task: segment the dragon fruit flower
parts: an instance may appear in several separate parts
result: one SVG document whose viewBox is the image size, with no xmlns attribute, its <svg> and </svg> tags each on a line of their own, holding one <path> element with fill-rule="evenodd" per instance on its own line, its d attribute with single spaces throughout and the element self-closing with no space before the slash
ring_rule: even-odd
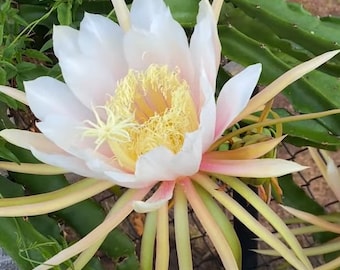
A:
<svg viewBox="0 0 340 270">
<path fill-rule="evenodd" d="M 176 180 L 193 175 L 201 169 L 208 171 L 216 171 L 235 176 L 245 176 L 272 177 L 300 170 L 301 166 L 287 161 L 258 159 L 232 160 L 230 164 L 203 156 L 246 106 L 260 75 L 262 65 L 258 64 L 249 67 L 226 83 L 215 103 L 215 82 L 219 65 L 221 49 L 216 27 L 216 19 L 208 1 L 201 1 L 196 25 L 189 43 L 182 27 L 173 19 L 169 9 L 160 0 L 135 0 L 132 5 L 129 20 L 131 25 L 125 30 L 109 19 L 99 15 L 86 13 L 78 31 L 67 26 L 55 26 L 53 34 L 54 51 L 59 61 L 65 83 L 49 77 L 42 77 L 24 83 L 28 105 L 39 120 L 37 126 L 42 133 L 14 130 L 5 130 L 0 134 L 9 141 L 30 150 L 41 161 L 87 177 L 109 180 L 120 186 L 131 188 L 150 187 L 161 182 L 160 192 L 166 196 L 160 201 L 165 202 L 171 198 Z M 263 169 L 269 161 L 275 167 L 269 172 Z"/>
<path fill-rule="evenodd" d="M 64 82 L 48 77 L 41 77 L 25 83 L 25 93 L 3 86 L 0 90 L 27 104 L 39 120 L 37 126 L 42 133 L 13 129 L 2 130 L 0 135 L 11 143 L 30 150 L 36 158 L 45 163 L 87 177 L 98 179 L 98 188 L 108 189 L 107 183 L 129 188 L 114 206 L 103 223 L 72 246 L 62 251 L 35 269 L 47 269 L 81 253 L 74 263 L 78 268 L 90 259 L 105 237 L 113 229 L 133 210 L 159 214 L 158 228 L 167 228 L 168 201 L 174 197 L 175 212 L 187 213 L 186 199 L 190 203 L 209 235 L 226 269 L 237 269 L 240 263 L 237 241 L 235 250 L 231 249 L 226 237 L 202 200 L 205 195 L 194 186 L 199 185 L 258 235 L 279 251 L 288 262 L 298 269 L 310 269 L 310 264 L 297 241 L 276 214 L 238 178 L 269 178 L 287 174 L 306 168 L 293 162 L 263 156 L 277 146 L 284 137 L 261 141 L 235 149 L 218 151 L 228 135 L 223 133 L 246 116 L 258 110 L 285 87 L 302 76 L 325 62 L 339 52 L 330 52 L 302 64 L 284 74 L 251 100 L 249 100 L 260 76 L 261 64 L 256 64 L 248 67 L 224 84 L 215 102 L 216 77 L 220 62 L 221 48 L 217 31 L 216 22 L 222 1 L 214 1 L 213 7 L 205 0 L 200 2 L 196 25 L 189 42 L 183 29 L 173 18 L 168 7 L 160 0 L 134 0 L 129 12 L 123 0 L 113 0 L 120 26 L 103 16 L 86 13 L 78 31 L 67 26 L 55 26 L 53 33 L 54 51 L 59 60 Z M 271 223 L 284 238 L 290 249 L 248 214 L 225 193 L 220 191 L 215 181 L 217 176 L 246 197 Z M 185 269 L 191 269 L 190 244 L 188 229 L 188 217 L 181 214 L 179 218 L 175 218 L 178 249 L 179 263 Z M 168 269 L 167 233 L 159 233 L 156 263 L 156 269 Z M 56 204 L 47 202 L 42 206 L 26 205 L 32 215 L 58 210 Z M 87 189 L 85 196 L 81 189 L 65 195 L 70 205 L 79 200 L 93 196 L 91 190 Z M 21 206 L 0 207 L 0 216 L 27 215 Z M 152 247 L 146 245 L 144 254 L 152 254 Z M 230 229 L 229 236 L 235 240 L 234 232 Z M 222 211 L 218 219 L 227 219 Z M 21 164 L 25 170 L 30 165 Z M 151 196 L 144 202 L 147 193 Z"/>
</svg>

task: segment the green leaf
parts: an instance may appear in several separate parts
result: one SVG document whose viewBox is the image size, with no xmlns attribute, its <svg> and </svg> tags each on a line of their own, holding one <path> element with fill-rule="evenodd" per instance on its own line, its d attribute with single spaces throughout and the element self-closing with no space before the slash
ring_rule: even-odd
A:
<svg viewBox="0 0 340 270">
<path fill-rule="evenodd" d="M 300 210 L 309 212 L 316 215 L 320 215 L 325 214 L 325 210 L 314 200 L 307 195 L 304 190 L 297 185 L 293 180 L 292 175 L 285 175 L 287 176 L 280 177 L 279 180 L 280 187 L 282 188 L 284 193 L 283 196 L 283 203 L 288 206 L 296 208 Z"/>
<path fill-rule="evenodd" d="M 13 258 L 13 259 L 21 269 L 31 269 L 44 261 L 58 252 L 61 248 L 57 241 L 56 241 L 51 238 L 46 237 L 39 233 L 29 221 L 21 217 L 17 218 L 0 218 L 0 246 L 5 250 L 7 254 Z M 0 175 L 0 192 L 2 196 L 6 197 L 19 196 L 23 196 L 23 190 L 21 186 L 10 181 Z M 58 267 L 57 269 L 62 269 Z"/>
<path fill-rule="evenodd" d="M 278 57 L 267 47 L 253 39 L 250 38 L 231 25 L 227 26 L 219 26 L 220 39 L 222 46 L 222 51 L 228 58 L 245 66 L 259 62 L 262 63 L 263 69 L 260 79 L 261 84 L 267 85 L 274 80 L 293 67 L 281 59 L 282 53 Z M 290 85 L 283 92 L 293 104 L 296 110 L 303 113 L 308 113 L 327 110 L 340 107 L 340 91 L 335 91 L 336 83 L 336 79 L 326 74 L 317 71 L 313 71 L 303 78 Z M 320 122 L 324 125 L 334 134 L 340 134 L 340 115 L 335 115 L 329 117 L 321 118 Z M 324 83 L 318 82 L 317 84 L 317 79 L 311 79 L 313 75 L 317 78 Z M 288 61 L 293 61 L 290 57 Z"/>
<path fill-rule="evenodd" d="M 179 22 L 182 26 L 187 27 L 193 27 L 196 23 L 196 17 L 198 12 L 199 0 L 185 0 L 187 1 L 179 0 L 165 0 L 165 3 L 168 5 L 175 20 Z"/>
<path fill-rule="evenodd" d="M 70 25 L 72 22 L 72 4 L 69 2 L 66 2 L 59 4 L 57 8 L 57 16 L 58 20 L 61 25 Z"/>
<path fill-rule="evenodd" d="M 239 8 L 235 8 L 233 4 L 229 3 L 224 5 L 223 5 L 219 22 L 220 25 L 231 25 L 250 38 L 255 40 L 261 44 L 269 46 L 273 50 L 279 50 L 292 56 L 293 56 L 301 61 L 305 61 L 309 59 L 309 55 L 310 53 L 290 40 L 282 39 L 276 35 L 276 33 L 271 30 L 268 25 L 262 22 L 262 20 L 258 18 L 253 18 L 249 16 L 245 13 Z"/>
<path fill-rule="evenodd" d="M 75 10 L 74 18 L 74 22 L 78 22 L 83 18 L 84 14 L 84 12 L 94 13 L 101 14 L 108 14 L 113 8 L 112 9 L 112 4 L 110 1 L 104 0 L 95 0 L 97 1 L 89 0 L 84 0 L 80 6 Z"/>
<path fill-rule="evenodd" d="M 3 43 L 3 38 L 4 30 L 4 26 L 2 23 L 0 26 L 0 45 L 4 44 Z"/>
<path fill-rule="evenodd" d="M 5 13 L 9 11 L 11 7 L 11 1 L 9 0 L 7 0 L 1 4 L 0 7 L 0 11 Z"/>
<path fill-rule="evenodd" d="M 52 60 L 43 53 L 37 50 L 33 49 L 27 49 L 23 51 L 23 55 L 43 62 L 52 63 Z"/>
<path fill-rule="evenodd" d="M 21 4 L 20 6 L 19 13 L 18 15 L 22 18 L 28 23 L 31 23 L 37 21 L 43 17 L 47 12 L 50 7 L 48 3 L 46 6 L 38 4 L 29 3 L 27 4 Z M 52 28 L 54 24 L 58 24 L 58 22 L 55 12 L 53 15 L 49 16 L 45 20 L 39 21 L 38 25 L 42 25 L 50 29 Z M 43 1 L 36 0 L 39 2 L 43 3 Z"/>
<path fill-rule="evenodd" d="M 17 24 L 25 27 L 29 24 L 24 20 L 24 19 L 19 16 L 20 15 L 15 14 L 13 17 L 13 18 Z"/>
<path fill-rule="evenodd" d="M 219 29 L 223 52 L 228 58 L 245 66 L 258 62 L 263 63 L 263 72 L 260 80 L 261 84 L 267 85 L 285 72 L 303 61 L 307 60 L 317 54 L 330 50 L 340 48 L 338 31 L 340 24 L 340 19 L 321 19 L 311 15 L 296 4 L 281 0 L 266 1 L 262 0 L 230 0 L 231 3 L 225 4 L 221 13 Z M 340 99 L 339 82 L 336 78 L 340 71 L 340 56 L 338 55 L 319 69 L 335 76 L 316 71 L 310 73 L 290 86 L 283 92 L 298 112 L 307 113 L 327 110 L 340 107 Z M 340 135 L 339 115 L 329 117 L 321 118 L 320 122 L 333 134 Z"/>
<path fill-rule="evenodd" d="M 256 18 L 268 26 L 275 33 L 281 38 L 293 41 L 314 54 L 317 55 L 329 50 L 340 49 L 340 37 L 338 33 L 340 25 L 339 20 L 335 21 L 329 21 L 325 22 L 303 9 L 301 5 L 282 0 L 274 0 L 270 1 L 262 0 L 229 0 L 240 8 L 251 17 Z M 333 59 L 333 62 L 336 58 L 339 62 L 340 57 L 338 56 Z"/>
<path fill-rule="evenodd" d="M 226 72 L 223 68 L 219 68 L 216 83 L 216 90 L 215 94 L 217 98 L 224 85 L 232 76 Z"/>
<path fill-rule="evenodd" d="M 0 68 L 0 85 L 6 85 L 7 83 L 7 74 L 5 70 L 1 67 Z"/>
<path fill-rule="evenodd" d="M 17 101 L 10 97 L 9 97 L 6 95 L 2 93 L 0 93 L 0 103 L 5 103 L 9 107 L 14 109 L 18 109 L 20 106 L 20 105 Z"/>
<path fill-rule="evenodd" d="M 34 217 L 18 218 L 0 218 L 0 228 L 1 232 L 0 239 L 0 246 L 4 248 L 7 254 L 8 254 L 14 259 L 21 269 L 32 269 L 33 265 L 38 265 L 30 262 L 32 260 L 39 262 L 43 262 L 50 257 L 58 252 L 63 248 L 67 247 L 67 243 L 61 235 L 57 221 L 51 218 L 47 214 Z M 0 175 L 0 194 L 6 197 L 17 197 L 24 196 L 24 188 L 20 185 L 12 182 Z M 103 270 L 98 258 L 94 258 L 86 266 L 83 270 Z M 54 268 L 55 269 L 66 269 L 63 266 Z M 14 225 L 7 231 L 8 225 Z M 14 241 L 14 234 L 16 237 L 16 241 Z M 70 265 L 70 261 L 65 264 Z M 20 267 L 24 265 L 26 267 Z"/>
<path fill-rule="evenodd" d="M 283 133 L 290 135 L 284 140 L 296 146 L 310 146 L 323 149 L 331 150 L 335 150 L 340 148 L 340 138 L 329 133 L 329 131 L 317 120 L 304 120 L 306 121 L 292 122 L 283 124 Z M 285 109 L 275 109 L 275 111 L 282 117 L 291 116 Z"/>
<path fill-rule="evenodd" d="M 16 66 L 9 62 L 4 60 L 5 61 L 0 61 L 0 65 L 2 66 L 6 73 L 6 83 L 3 84 L 6 85 L 8 80 L 12 79 L 17 74 L 17 70 Z"/>
<path fill-rule="evenodd" d="M 17 88 L 20 89 L 24 89 L 23 82 L 35 79 L 39 77 L 48 75 L 49 70 L 50 69 L 44 66 L 40 65 L 39 65 L 29 62 L 22 62 L 18 64 L 17 65 L 18 74 L 16 78 L 17 80 Z"/>
<path fill-rule="evenodd" d="M 41 47 L 40 52 L 44 52 L 52 48 L 53 47 L 53 43 L 52 39 L 50 39 Z"/>
<path fill-rule="evenodd" d="M 60 229 L 56 220 L 47 216 L 48 215 L 41 215 L 37 216 L 33 216 L 26 219 L 36 228 L 37 232 L 38 231 L 43 235 L 49 238 L 51 238 L 55 239 L 61 244 L 66 242 L 61 235 L 61 229 Z"/>
<path fill-rule="evenodd" d="M 5 147 L 6 141 L 2 138 L 0 138 L 0 158 L 4 159 L 8 161 L 17 162 L 15 163 L 20 163 L 19 159 L 8 149 L 7 150 L 6 145 Z"/>
</svg>

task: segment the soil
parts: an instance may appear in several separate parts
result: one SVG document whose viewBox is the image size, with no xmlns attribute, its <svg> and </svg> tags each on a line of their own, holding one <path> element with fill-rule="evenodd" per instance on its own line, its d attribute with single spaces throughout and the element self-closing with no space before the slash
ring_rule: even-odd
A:
<svg viewBox="0 0 340 270">
<path fill-rule="evenodd" d="M 301 3 L 305 9 L 311 12 L 311 13 L 319 16 L 340 15 L 340 0 L 291 0 L 289 1 L 294 2 Z"/>
</svg>

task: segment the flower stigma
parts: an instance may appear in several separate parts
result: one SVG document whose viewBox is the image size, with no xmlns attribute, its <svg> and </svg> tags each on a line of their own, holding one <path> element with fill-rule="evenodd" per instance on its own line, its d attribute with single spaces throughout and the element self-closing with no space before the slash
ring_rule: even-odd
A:
<svg viewBox="0 0 340 270">
<path fill-rule="evenodd" d="M 114 96 L 110 97 L 104 106 L 99 106 L 93 109 L 95 117 L 95 123 L 88 120 L 85 122 L 86 126 L 82 136 L 92 137 L 96 138 L 95 142 L 97 150 L 105 142 L 109 145 L 114 157 L 123 168 L 130 171 L 134 171 L 137 159 L 142 155 L 158 147 L 164 146 L 176 154 L 181 150 L 185 138 L 185 134 L 197 130 L 199 124 L 195 105 L 192 99 L 188 83 L 179 77 L 180 69 L 170 70 L 167 66 L 151 65 L 144 71 L 129 70 L 126 76 L 117 83 L 117 87 Z M 105 114 L 105 120 L 102 115 L 98 113 L 98 109 L 104 110 Z"/>
</svg>

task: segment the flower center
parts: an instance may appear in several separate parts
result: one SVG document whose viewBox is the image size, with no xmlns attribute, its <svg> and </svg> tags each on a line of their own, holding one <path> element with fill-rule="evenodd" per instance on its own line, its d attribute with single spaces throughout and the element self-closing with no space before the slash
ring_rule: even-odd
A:
<svg viewBox="0 0 340 270">
<path fill-rule="evenodd" d="M 162 146 L 166 147 L 174 153 L 178 153 L 182 148 L 186 132 L 195 131 L 198 127 L 198 120 L 195 107 L 192 99 L 189 87 L 186 81 L 179 78 L 179 70 L 170 71 L 167 66 L 152 65 L 146 70 L 141 72 L 133 70 L 129 70 L 128 74 L 118 83 L 114 96 L 109 99 L 104 106 L 93 108 L 96 119 L 96 123 L 89 121 L 85 121 L 86 127 L 83 136 L 97 137 L 95 141 L 98 148 L 106 141 L 111 149 L 115 158 L 121 166 L 130 171 L 134 171 L 136 161 L 138 157 L 157 147 Z M 104 110 L 106 119 L 102 120 L 103 117 L 98 113 L 98 109 Z"/>
</svg>

